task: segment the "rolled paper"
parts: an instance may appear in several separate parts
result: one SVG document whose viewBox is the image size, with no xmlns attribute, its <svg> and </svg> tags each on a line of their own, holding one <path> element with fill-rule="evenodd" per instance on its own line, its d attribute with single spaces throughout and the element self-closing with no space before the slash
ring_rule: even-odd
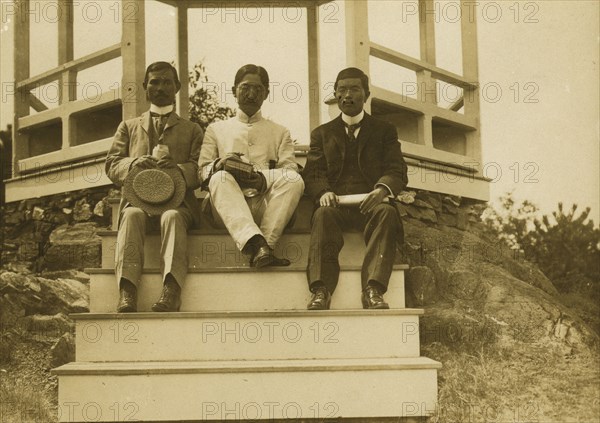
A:
<svg viewBox="0 0 600 423">
<path fill-rule="evenodd" d="M 338 204 L 341 206 L 358 206 L 365 199 L 368 194 L 364 193 L 362 194 L 342 195 L 338 196 Z"/>
<path fill-rule="evenodd" d="M 363 200 L 367 197 L 368 193 L 361 193 L 363 194 L 342 195 L 338 196 L 338 205 L 343 206 L 350 207 L 359 206 Z M 389 198 L 387 196 L 382 202 L 389 203 Z"/>
</svg>

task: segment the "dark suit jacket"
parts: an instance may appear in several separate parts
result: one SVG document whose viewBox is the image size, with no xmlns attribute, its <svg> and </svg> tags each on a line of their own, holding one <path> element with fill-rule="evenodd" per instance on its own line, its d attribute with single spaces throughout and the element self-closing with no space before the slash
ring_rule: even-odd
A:
<svg viewBox="0 0 600 423">
<path fill-rule="evenodd" d="M 395 127 L 389 123 L 377 119 L 365 113 L 358 137 L 358 163 L 355 171 L 361 173 L 369 184 L 374 188 L 378 184 L 383 184 L 390 188 L 394 197 L 408 184 L 407 167 L 402 155 Z M 341 115 L 335 119 L 314 129 L 311 134 L 311 143 L 305 168 L 302 174 L 305 181 L 305 192 L 317 201 L 325 191 L 332 191 L 342 173 L 347 135 Z"/>
<path fill-rule="evenodd" d="M 165 126 L 160 142 L 168 146 L 170 154 L 183 174 L 187 187 L 184 203 L 193 212 L 195 224 L 198 224 L 199 213 L 196 198 L 193 191 L 201 185 L 198 179 L 198 160 L 203 137 L 203 132 L 199 125 L 180 117 L 176 113 L 172 112 Z M 108 153 L 105 167 L 107 175 L 118 187 L 122 186 L 135 159 L 144 155 L 151 155 L 153 146 L 151 146 L 149 132 L 152 124 L 149 110 L 138 117 L 122 122 L 119 126 L 114 137 L 113 143 Z M 122 197 L 120 207 L 120 211 L 128 204 Z"/>
</svg>

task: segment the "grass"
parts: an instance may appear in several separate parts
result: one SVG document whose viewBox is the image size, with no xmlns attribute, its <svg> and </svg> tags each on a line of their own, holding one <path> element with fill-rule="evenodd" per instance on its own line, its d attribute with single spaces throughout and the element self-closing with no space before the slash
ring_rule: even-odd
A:
<svg viewBox="0 0 600 423">
<path fill-rule="evenodd" d="M 28 386 L 18 386 L 8 382 L 2 377 L 0 381 L 0 422 L 5 423 L 48 423 L 56 421 L 56 417 L 50 404 L 40 394 L 38 390 Z"/>
<path fill-rule="evenodd" d="M 468 353 L 455 346 L 436 342 L 423 346 L 422 355 L 441 361 L 444 367 L 439 373 L 439 388 L 438 411 L 431 421 L 435 423 L 486 423 L 490 422 L 499 423 L 536 422 L 543 423 L 574 422 L 589 423 L 600 422 L 600 370 L 599 363 L 600 355 L 598 351 L 567 352 L 564 345 L 547 343 L 537 345 L 520 342 L 507 343 L 500 341 L 490 344 L 481 344 L 478 353 Z"/>
</svg>

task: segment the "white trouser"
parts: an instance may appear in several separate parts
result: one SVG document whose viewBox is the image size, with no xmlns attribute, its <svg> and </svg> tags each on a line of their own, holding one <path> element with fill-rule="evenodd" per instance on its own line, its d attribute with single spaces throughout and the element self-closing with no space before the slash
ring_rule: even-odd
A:
<svg viewBox="0 0 600 423">
<path fill-rule="evenodd" d="M 230 173 L 223 171 L 216 172 L 209 181 L 209 189 L 214 217 L 221 220 L 236 243 L 238 249 L 242 250 L 249 239 L 258 234 L 263 235 L 269 245 L 274 248 L 293 214 L 304 191 L 304 182 L 299 174 L 294 170 L 284 169 L 272 169 L 261 171 L 266 178 L 267 188 L 265 193 L 249 199 L 245 198 L 238 184 Z"/>
</svg>

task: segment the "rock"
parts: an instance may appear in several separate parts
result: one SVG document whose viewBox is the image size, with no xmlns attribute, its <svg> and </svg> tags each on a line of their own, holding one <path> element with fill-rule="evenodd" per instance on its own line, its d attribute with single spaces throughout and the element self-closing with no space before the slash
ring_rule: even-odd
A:
<svg viewBox="0 0 600 423">
<path fill-rule="evenodd" d="M 88 284 L 90 280 L 90 276 L 83 272 L 73 269 L 66 269 L 68 270 L 50 271 L 45 271 L 40 274 L 40 276 L 49 279 L 73 279 L 85 284 Z"/>
<path fill-rule="evenodd" d="M 75 361 L 75 341 L 73 335 L 67 332 L 62 335 L 51 348 L 51 367 L 57 367 L 70 362 Z"/>
<path fill-rule="evenodd" d="M 62 313 L 58 313 L 55 315 L 39 315 L 39 314 L 27 316 L 20 319 L 19 324 L 23 329 L 29 332 L 46 337 L 60 337 L 64 332 L 69 332 L 74 328 L 74 324 Z"/>
<path fill-rule="evenodd" d="M 89 313 L 89 300 L 82 298 L 75 301 L 69 305 L 69 308 L 72 313 Z"/>
<path fill-rule="evenodd" d="M 6 213 L 4 223 L 7 225 L 17 225 L 25 221 L 25 216 L 24 211 L 20 210 L 16 210 L 16 211 Z"/>
<path fill-rule="evenodd" d="M 456 227 L 461 230 L 466 230 L 469 224 L 468 219 L 469 218 L 468 214 L 461 210 L 460 209 L 456 215 L 456 223 L 457 221 Z"/>
<path fill-rule="evenodd" d="M 443 213 L 439 215 L 439 223 L 440 223 L 447 226 L 456 227 L 457 225 L 457 219 L 455 215 Z"/>
<path fill-rule="evenodd" d="M 467 300 L 481 300 L 486 293 L 479 276 L 472 272 L 464 270 L 465 271 L 451 271 L 448 275 L 448 283 L 444 293 L 448 296 L 452 298 Z"/>
<path fill-rule="evenodd" d="M 445 202 L 442 205 L 442 210 L 447 213 L 451 214 L 455 214 L 458 213 L 459 208 L 453 204 Z"/>
<path fill-rule="evenodd" d="M 81 269 L 88 267 L 100 267 L 101 257 L 101 238 L 96 234 L 97 224 L 89 222 L 72 225 L 63 225 L 56 229 L 50 234 L 49 241 L 50 245 L 44 257 L 44 267 L 49 270 L 53 270 L 70 269 L 74 268 Z"/>
<path fill-rule="evenodd" d="M 102 217 L 104 216 L 104 210 L 105 206 L 103 201 L 99 201 L 94 208 L 93 213 L 94 215 Z"/>
<path fill-rule="evenodd" d="M 437 223 L 438 219 L 436 214 L 434 210 L 429 208 L 427 209 L 423 209 L 422 211 L 422 215 L 421 220 L 432 223 Z"/>
<path fill-rule="evenodd" d="M 402 203 L 406 204 L 410 204 L 414 202 L 416 194 L 414 191 L 402 191 L 396 198 Z"/>
<path fill-rule="evenodd" d="M 428 203 L 424 201 L 419 199 L 415 199 L 412 205 L 416 206 L 417 207 L 424 208 L 433 209 L 433 206 Z"/>
<path fill-rule="evenodd" d="M 406 286 L 407 294 L 410 293 L 415 302 L 415 306 L 422 306 L 435 303 L 439 296 L 434 274 L 427 266 L 416 266 L 410 268 L 406 273 Z"/>
<path fill-rule="evenodd" d="M 457 196 L 447 195 L 443 197 L 443 204 L 451 205 L 455 207 L 459 207 L 461 203 L 461 198 Z"/>
<path fill-rule="evenodd" d="M 435 210 L 438 212 L 442 212 L 442 199 L 440 194 L 432 192 L 424 191 L 420 191 L 416 196 L 417 199 L 425 202 L 431 206 Z"/>
<path fill-rule="evenodd" d="M 0 276 L 0 286 L 6 294 L 10 296 L 11 301 L 15 301 L 30 314 L 36 314 L 53 315 L 59 313 L 68 313 L 78 311 L 85 307 L 84 304 L 89 303 L 89 286 L 73 279 L 58 279 L 54 280 L 30 275 L 22 275 L 10 272 L 3 272 Z"/>
<path fill-rule="evenodd" d="M 73 217 L 74 221 L 80 222 L 87 221 L 91 218 L 93 214 L 90 206 L 84 197 L 76 202 L 73 211 Z"/>
<path fill-rule="evenodd" d="M 403 204 L 397 203 L 396 206 L 397 210 L 398 210 L 401 217 L 407 216 L 408 213 L 405 206 Z"/>
<path fill-rule="evenodd" d="M 35 206 L 33 209 L 32 215 L 32 219 L 35 220 L 42 220 L 44 216 L 44 209 L 43 209 L 39 207 Z"/>
</svg>

